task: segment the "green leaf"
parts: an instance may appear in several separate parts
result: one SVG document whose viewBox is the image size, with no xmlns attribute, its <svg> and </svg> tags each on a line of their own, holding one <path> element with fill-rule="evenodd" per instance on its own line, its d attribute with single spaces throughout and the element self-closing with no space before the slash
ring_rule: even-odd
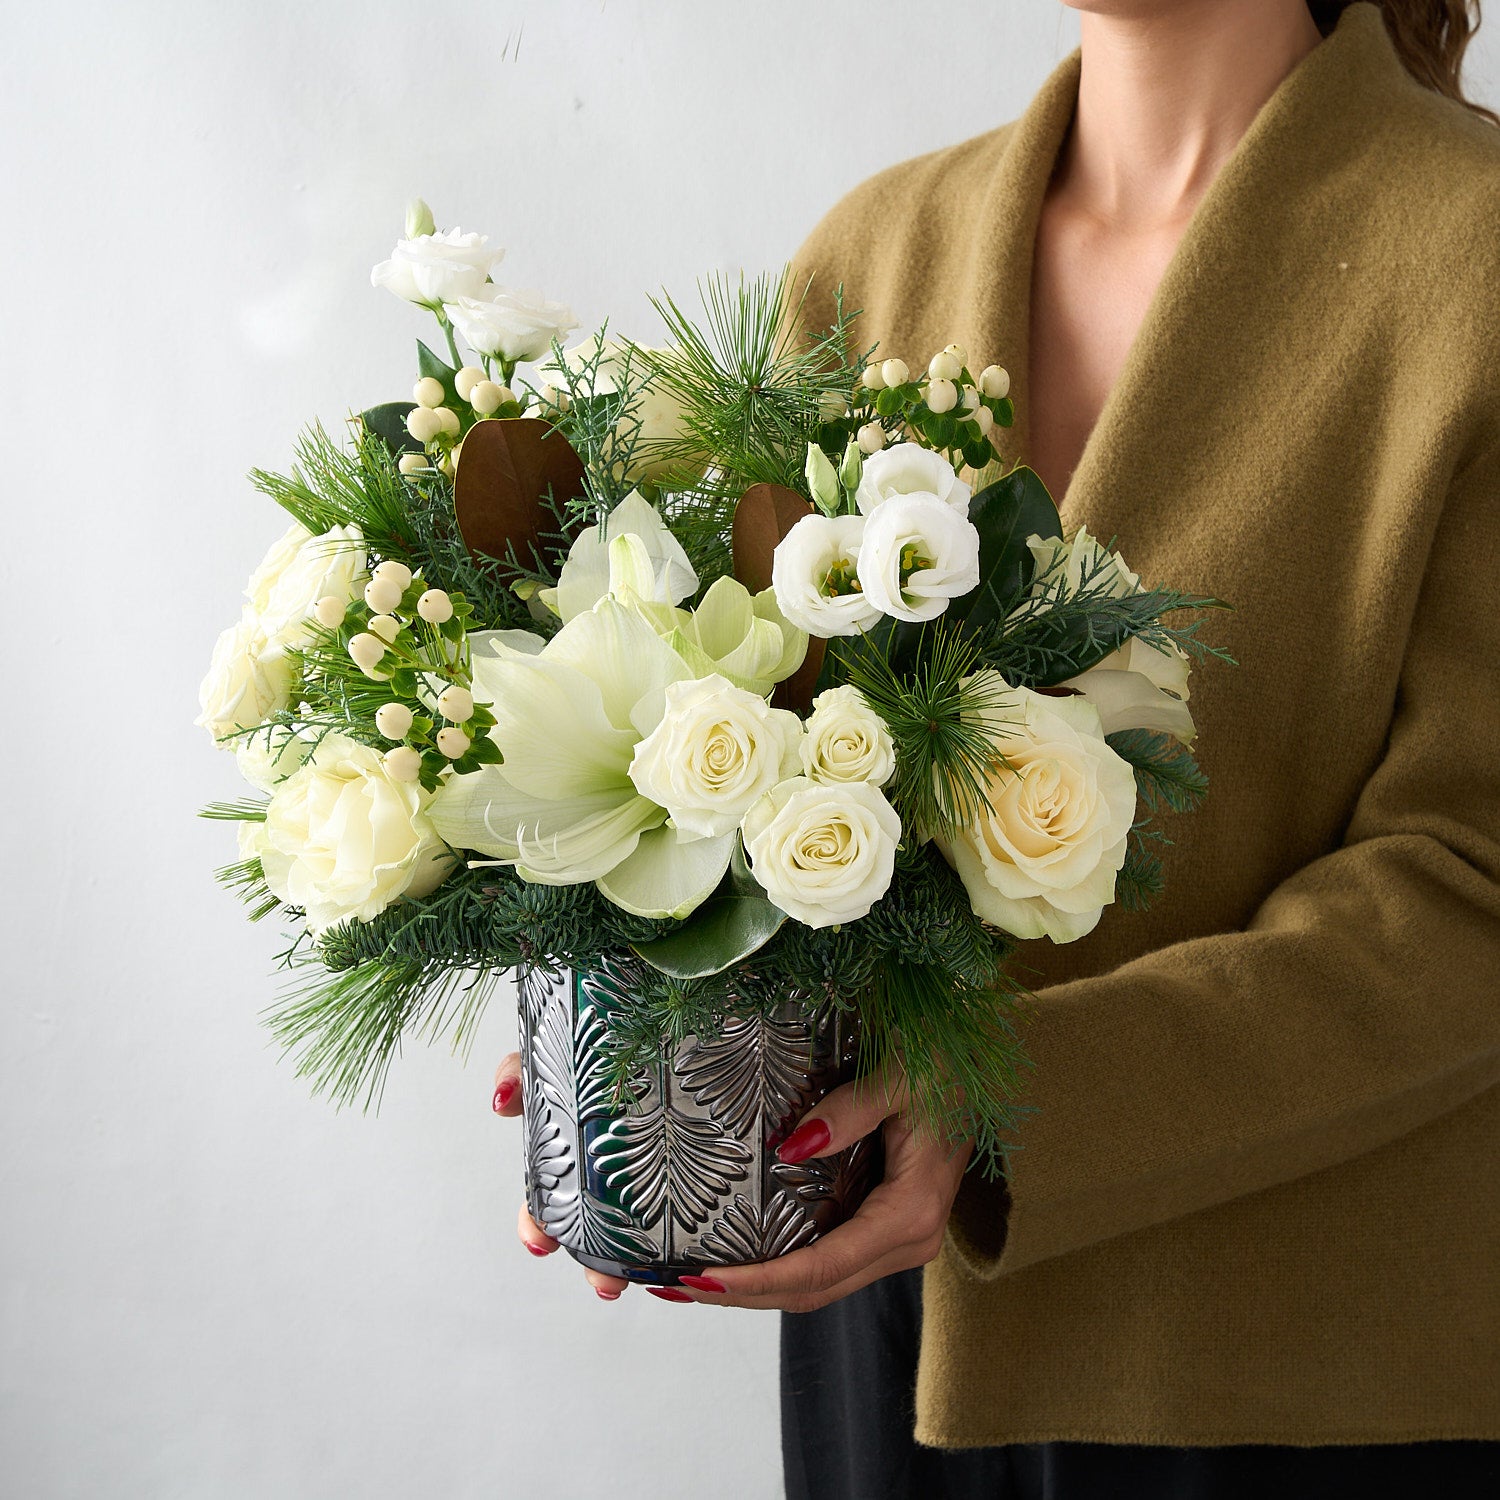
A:
<svg viewBox="0 0 1500 1500">
<path fill-rule="evenodd" d="M 1030 583 L 1035 563 L 1025 542 L 1030 535 L 1061 538 L 1063 532 L 1057 508 L 1040 477 L 1028 467 L 1019 466 L 972 497 L 968 516 L 980 535 L 980 587 L 949 605 L 948 614 L 973 630 L 1004 620 Z"/>
<path fill-rule="evenodd" d="M 422 445 L 412 438 L 406 427 L 406 417 L 414 407 L 413 402 L 389 402 L 371 408 L 359 414 L 358 419 L 366 431 L 374 434 L 393 454 L 398 456 L 405 452 L 423 452 Z"/>
<path fill-rule="evenodd" d="M 418 363 L 421 376 L 435 378 L 443 385 L 445 393 L 445 405 L 451 406 L 456 411 L 462 411 L 467 403 L 461 403 L 454 383 L 457 371 L 418 339 Z"/>
</svg>

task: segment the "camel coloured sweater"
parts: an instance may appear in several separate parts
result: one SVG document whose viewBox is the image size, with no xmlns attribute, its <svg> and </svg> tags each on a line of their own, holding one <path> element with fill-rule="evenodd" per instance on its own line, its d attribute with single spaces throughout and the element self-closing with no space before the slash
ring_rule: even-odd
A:
<svg viewBox="0 0 1500 1500">
<path fill-rule="evenodd" d="M 1038 967 L 1021 1146 L 1008 1159 L 1009 1198 L 971 1172 L 926 1285 L 916 1435 L 939 1447 L 1068 1440 L 1156 1444 L 1341 1444 L 1500 1436 L 1500 132 L 1410 80 L 1373 5 L 1358 3 L 1276 89 L 1202 200 L 1169 266 L 1065 496 L 1063 522 L 1118 542 L 1143 577 L 1233 601 L 1205 629 L 1243 665 L 1199 667 L 1192 688 L 1200 757 L 1214 785 L 1202 812 L 1169 822 L 1165 893 L 1147 915 L 1110 911 L 1092 936 L 1071 945 L 1028 944 L 1023 956 Z M 1029 285 L 1039 205 L 1076 106 L 1080 61 L 1075 52 L 1013 125 L 880 173 L 836 205 L 800 252 L 817 322 L 828 323 L 837 282 L 862 314 L 859 336 L 918 367 L 950 340 L 1011 370 L 1018 413 L 1004 456 L 1027 455 Z"/>
</svg>

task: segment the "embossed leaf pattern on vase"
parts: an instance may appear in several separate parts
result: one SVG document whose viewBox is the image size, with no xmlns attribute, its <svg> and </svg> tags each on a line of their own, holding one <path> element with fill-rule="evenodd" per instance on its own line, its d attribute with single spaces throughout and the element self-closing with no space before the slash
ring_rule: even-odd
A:
<svg viewBox="0 0 1500 1500">
<path fill-rule="evenodd" d="M 794 1196 L 779 1192 L 758 1207 L 742 1194 L 737 1194 L 721 1218 L 701 1238 L 696 1255 L 706 1264 L 736 1264 L 758 1261 L 786 1253 L 810 1243 L 817 1237 L 817 1227 Z"/>
<path fill-rule="evenodd" d="M 815 1094 L 809 1076 L 814 1063 L 812 1026 L 804 1019 L 780 1023 L 759 1015 L 727 1021 L 718 1037 L 689 1039 L 678 1051 L 675 1069 L 683 1087 L 739 1136 L 749 1139 L 760 1122 L 766 1137 L 781 1136 L 790 1122 L 812 1104 Z"/>
</svg>

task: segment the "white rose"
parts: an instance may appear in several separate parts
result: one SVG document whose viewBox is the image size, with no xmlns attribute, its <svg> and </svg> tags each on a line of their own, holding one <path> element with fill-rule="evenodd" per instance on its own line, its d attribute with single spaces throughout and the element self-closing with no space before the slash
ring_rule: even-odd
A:
<svg viewBox="0 0 1500 1500">
<path fill-rule="evenodd" d="M 426 234 L 397 242 L 390 259 L 376 265 L 371 272 L 372 285 L 386 288 L 402 299 L 433 308 L 463 297 L 478 296 L 491 270 L 505 257 L 503 248 L 490 249 L 487 237 L 454 229 L 440 233 Z"/>
<path fill-rule="evenodd" d="M 868 516 L 893 496 L 913 494 L 933 494 L 967 520 L 971 487 L 958 477 L 952 465 L 939 454 L 909 441 L 886 448 L 866 456 L 855 500 L 861 513 Z"/>
<path fill-rule="evenodd" d="M 286 725 L 275 725 L 239 739 L 234 747 L 238 768 L 243 778 L 257 790 L 269 793 L 302 765 L 312 745 Z"/>
<path fill-rule="evenodd" d="M 289 647 L 303 644 L 311 637 L 313 605 L 325 595 L 348 601 L 364 583 L 367 554 L 362 535 L 356 526 L 339 526 L 317 536 L 295 521 L 269 551 L 246 585 L 245 594 L 265 636 L 272 644 Z"/>
<path fill-rule="evenodd" d="M 659 725 L 637 745 L 628 773 L 639 793 L 667 810 L 678 833 L 695 838 L 716 838 L 734 830 L 752 804 L 780 780 L 794 772 L 803 728 L 796 714 L 770 708 L 762 698 L 731 685 L 723 676 L 673 682 L 665 688 L 665 713 Z"/>
<path fill-rule="evenodd" d="M 315 935 L 345 920 L 370 921 L 400 897 L 427 895 L 455 868 L 455 863 L 426 814 L 429 797 L 416 783 L 396 781 L 387 772 L 380 752 L 340 736 L 326 735 L 303 766 L 274 789 L 257 844 L 268 887 L 282 902 L 305 909 L 308 928 Z"/>
<path fill-rule="evenodd" d="M 1104 906 L 1112 902 L 1137 804 L 1132 768 L 1105 743 L 1097 711 L 1081 699 L 1048 697 L 1023 688 L 1010 689 L 995 673 L 983 673 L 1005 697 L 992 711 L 991 722 L 1006 763 L 985 788 L 991 811 L 958 835 L 934 839 L 963 881 L 976 914 L 1020 938 L 1048 937 L 1059 943 L 1078 939 L 1095 928 Z"/>
<path fill-rule="evenodd" d="M 785 618 L 795 627 L 822 638 L 857 635 L 869 629 L 880 619 L 880 611 L 864 596 L 856 573 L 866 522 L 862 516 L 826 516 L 814 514 L 800 519 L 774 549 L 772 579 L 776 602 Z"/>
<path fill-rule="evenodd" d="M 283 650 L 267 640 L 253 611 L 247 608 L 238 622 L 221 633 L 215 645 L 209 669 L 199 691 L 200 712 L 194 723 L 207 730 L 217 743 L 238 730 L 250 729 L 264 722 L 272 712 L 288 707 L 292 685 L 290 664 Z M 233 741 L 222 748 L 235 749 Z"/>
<path fill-rule="evenodd" d="M 547 302 L 538 291 L 513 291 L 487 286 L 479 295 L 459 298 L 445 305 L 448 315 L 464 339 L 478 353 L 512 363 L 536 360 L 548 352 L 553 341 L 579 326 L 571 309 L 564 304 Z"/>
<path fill-rule="evenodd" d="M 1139 591 L 1140 577 L 1130 570 L 1118 551 L 1108 551 L 1085 529 L 1081 528 L 1070 541 L 1032 535 L 1026 540 L 1034 561 L 1034 572 L 1027 596 L 1011 613 L 1012 620 L 1046 612 L 1059 598 L 1071 597 L 1083 588 L 1086 578 L 1089 593 L 1109 597 L 1125 597 Z"/>
<path fill-rule="evenodd" d="M 977 529 L 956 509 L 933 494 L 894 495 L 868 517 L 859 554 L 858 576 L 868 602 L 884 613 L 906 622 L 931 620 L 946 609 L 949 601 L 979 587 L 979 538 Z"/>
<path fill-rule="evenodd" d="M 895 747 L 884 720 L 869 705 L 861 692 L 850 684 L 823 691 L 813 701 L 813 710 L 805 725 L 805 735 L 800 748 L 801 762 L 807 778 L 820 783 L 866 782 L 883 787 L 895 772 Z"/>
<path fill-rule="evenodd" d="M 900 817 L 880 790 L 867 782 L 820 785 L 802 776 L 781 782 L 755 804 L 742 824 L 745 846 L 755 876 L 776 906 L 809 927 L 821 928 L 862 918 L 889 888 L 902 829 Z"/>
</svg>

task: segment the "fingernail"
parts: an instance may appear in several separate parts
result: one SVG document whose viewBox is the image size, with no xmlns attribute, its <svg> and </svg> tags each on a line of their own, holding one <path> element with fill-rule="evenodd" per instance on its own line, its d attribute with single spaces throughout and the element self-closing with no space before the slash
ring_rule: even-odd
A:
<svg viewBox="0 0 1500 1500">
<path fill-rule="evenodd" d="M 528 1252 L 537 1257 L 544 1257 L 553 1253 L 549 1249 L 528 1241 L 529 1242 L 523 1242 Z"/>
<path fill-rule="evenodd" d="M 697 1290 L 714 1294 L 722 1294 L 728 1291 L 727 1286 L 716 1279 L 708 1276 L 698 1275 L 683 1275 L 678 1278 L 681 1283 Z"/>
<path fill-rule="evenodd" d="M 814 1118 L 803 1123 L 779 1147 L 777 1154 L 780 1161 L 786 1164 L 795 1164 L 821 1154 L 831 1142 L 831 1134 L 828 1127 L 822 1120 Z"/>
<path fill-rule="evenodd" d="M 596 1294 L 600 1299 L 611 1302 L 618 1299 L 621 1295 L 621 1291 L 596 1287 L 594 1289 Z"/>
<path fill-rule="evenodd" d="M 663 1300 L 675 1303 L 690 1303 L 693 1299 L 686 1293 L 675 1287 L 653 1287 L 645 1288 L 653 1296 Z"/>
<path fill-rule="evenodd" d="M 509 1103 L 516 1091 L 517 1081 L 512 1078 L 507 1078 L 501 1082 L 496 1089 L 493 1097 L 492 1106 L 496 1113 L 500 1113 Z"/>
</svg>

